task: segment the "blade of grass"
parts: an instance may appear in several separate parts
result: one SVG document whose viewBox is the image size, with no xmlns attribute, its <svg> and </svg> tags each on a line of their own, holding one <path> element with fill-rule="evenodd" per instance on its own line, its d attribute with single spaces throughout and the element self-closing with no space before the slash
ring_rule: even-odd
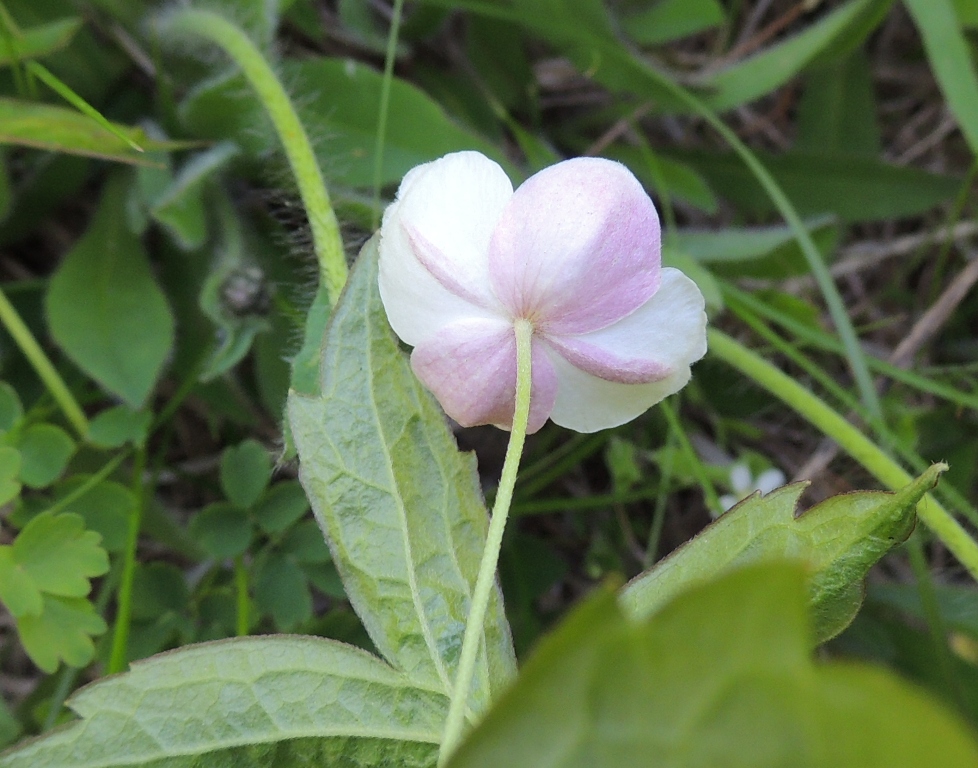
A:
<svg viewBox="0 0 978 768">
<path fill-rule="evenodd" d="M 378 115 L 374 160 L 373 199 L 372 229 L 377 229 L 380 221 L 381 200 L 380 196 L 389 106 L 390 89 L 402 15 L 403 0 L 395 0 L 387 42 L 385 61 Z"/>
</svg>

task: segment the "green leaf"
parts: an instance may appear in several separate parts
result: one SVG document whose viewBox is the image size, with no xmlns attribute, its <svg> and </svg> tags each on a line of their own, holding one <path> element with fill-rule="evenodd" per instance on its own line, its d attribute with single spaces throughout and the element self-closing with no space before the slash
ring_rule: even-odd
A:
<svg viewBox="0 0 978 768">
<path fill-rule="evenodd" d="M 155 201 L 150 211 L 153 218 L 167 228 L 182 249 L 194 250 L 204 245 L 207 237 L 207 223 L 203 195 L 205 183 L 223 168 L 240 150 L 232 142 L 222 142 L 212 148 L 197 154 L 184 165 L 172 182 Z"/>
<path fill-rule="evenodd" d="M 640 12 L 631 14 L 622 19 L 621 24 L 624 31 L 637 42 L 647 45 L 657 45 L 694 34 L 724 24 L 725 14 L 722 6 L 715 0 L 659 0 L 654 5 Z"/>
<path fill-rule="evenodd" d="M 973 153 L 978 154 L 978 79 L 971 50 L 963 32 L 952 0 L 905 0 L 905 4 L 921 35 L 930 65 L 950 109 L 953 114 Z"/>
<path fill-rule="evenodd" d="M 851 621 L 862 601 L 864 576 L 879 559 L 908 536 L 914 524 L 916 503 L 933 487 L 946 465 L 936 464 L 900 492 L 860 492 L 831 497 L 798 516 L 795 508 L 806 483 L 789 484 L 761 498 L 756 494 L 743 501 L 678 550 L 627 585 L 621 596 L 623 606 L 631 615 L 646 617 L 693 583 L 705 581 L 733 567 L 747 563 L 793 557 L 808 563 L 810 571 L 810 600 L 814 610 L 817 637 L 821 642 L 841 632 Z"/>
<path fill-rule="evenodd" d="M 18 436 L 16 445 L 21 457 L 20 479 L 26 485 L 32 488 L 42 488 L 48 486 L 61 476 L 76 449 L 75 443 L 65 431 L 51 424 L 32 424 Z"/>
<path fill-rule="evenodd" d="M 0 546 L 0 599 L 12 616 L 17 617 L 30 614 L 39 615 L 43 608 L 43 597 L 33 580 L 27 573 L 22 564 L 15 559 L 13 546 Z"/>
<path fill-rule="evenodd" d="M 51 279 L 46 300 L 47 313 L 53 337 L 75 363 L 110 392 L 120 397 L 132 408 L 139 409 L 149 396 L 173 345 L 174 321 L 165 297 L 154 279 L 142 243 L 127 229 L 124 208 L 129 185 L 125 176 L 115 175 L 107 184 L 98 210 L 86 233 L 74 246 Z"/>
<path fill-rule="evenodd" d="M 317 126 L 330 139 L 320 144 L 320 163 L 335 183 L 357 187 L 371 187 L 373 183 L 373 157 L 382 75 L 370 67 L 352 59 L 316 58 L 282 63 L 284 76 L 296 94 L 300 116 L 304 124 Z M 451 152 L 466 149 L 477 150 L 499 162 L 512 173 L 519 174 L 495 146 L 457 124 L 425 93 L 406 81 L 394 78 L 391 84 L 389 107 L 391 115 L 397 115 L 397 130 L 388 132 L 381 178 L 383 185 L 398 181 L 413 167 Z M 231 138 L 254 154 L 261 154 L 273 146 L 271 133 L 266 129 L 255 135 L 256 128 L 268 124 L 255 97 L 243 95 L 240 77 L 211 81 L 195 90 L 181 108 L 183 119 L 194 134 L 217 138 Z"/>
<path fill-rule="evenodd" d="M 804 30 L 784 41 L 771 46 L 751 57 L 707 78 L 700 84 L 709 91 L 705 100 L 717 111 L 723 111 L 754 100 L 774 90 L 790 80 L 817 57 L 826 55 L 830 48 L 836 49 L 842 41 L 851 47 L 854 37 L 856 42 L 869 33 L 892 3 L 892 0 L 850 0 L 804 28 Z"/>
<path fill-rule="evenodd" d="M 953 0 L 953 4 L 958 17 L 959 22 L 962 27 L 971 28 L 978 27 L 978 0 Z"/>
<path fill-rule="evenodd" d="M 0 446 L 0 505 L 7 504 L 20 494 L 22 487 L 18 480 L 22 467 L 21 453 L 17 449 L 6 446 Z"/>
<path fill-rule="evenodd" d="M 331 555 L 316 521 L 312 520 L 305 520 L 294 526 L 284 534 L 278 543 L 279 548 L 293 558 L 296 563 L 301 565 L 331 562 Z"/>
<path fill-rule="evenodd" d="M 145 565 L 141 564 L 137 566 L 133 583 L 133 618 L 137 620 L 153 620 L 166 613 L 180 612 L 186 609 L 189 599 L 189 593 L 184 573 L 177 567 L 168 563 L 154 562 Z"/>
<path fill-rule="evenodd" d="M 228 503 L 218 502 L 205 507 L 195 515 L 190 524 L 190 533 L 199 544 L 213 557 L 220 559 L 234 557 L 246 551 L 252 540 L 252 529 L 250 521 L 242 509 Z"/>
<path fill-rule="evenodd" d="M 82 19 L 75 17 L 68 17 L 22 30 L 21 36 L 0 36 L 0 66 L 9 66 L 12 62 L 39 58 L 67 46 L 82 25 Z M 8 40 L 14 43 L 11 50 Z"/>
<path fill-rule="evenodd" d="M 474 457 L 459 453 L 440 409 L 414 375 L 388 325 L 377 285 L 376 237 L 365 245 L 327 330 L 322 349 L 322 396 L 314 398 L 291 393 L 287 412 L 300 459 L 300 477 L 323 529 L 350 599 L 379 651 L 396 667 L 424 686 L 448 693 L 455 677 L 461 639 L 487 530 L 487 514 L 481 501 Z M 483 651 L 472 693 L 472 710 L 482 711 L 493 692 L 506 684 L 516 668 L 500 595 L 494 592 L 488 614 Z"/>
<path fill-rule="evenodd" d="M 152 419 L 152 413 L 145 410 L 135 410 L 123 404 L 104 410 L 89 421 L 88 442 L 102 448 L 115 448 L 126 444 L 141 445 L 146 439 Z"/>
<path fill-rule="evenodd" d="M 19 100 L 0 96 L 0 144 L 17 145 L 132 164 L 144 164 L 150 162 L 145 153 L 134 150 L 127 141 L 80 112 L 69 108 Z M 145 150 L 179 148 L 180 143 L 154 141 L 147 138 L 141 129 L 113 123 L 114 129 Z"/>
<path fill-rule="evenodd" d="M 627 765 L 742 768 L 764 766 L 791 768 L 932 768 L 938 755 L 941 768 L 962 768 L 978 764 L 978 746 L 962 722 L 922 692 L 886 672 L 852 664 L 814 664 L 809 657 L 810 642 L 804 607 L 804 569 L 781 562 L 746 568 L 682 594 L 648 619 L 636 623 L 625 618 L 607 590 L 578 608 L 553 635 L 543 640 L 516 680 L 449 761 L 449 768 L 528 766 L 540 768 L 617 768 Z"/>
<path fill-rule="evenodd" d="M 22 725 L 13 714 L 5 701 L 0 698 L 0 749 L 5 747 L 14 742 L 22 731 Z"/>
<path fill-rule="evenodd" d="M 935 174 L 913 168 L 890 165 L 873 158 L 849 155 L 794 152 L 778 155 L 756 151 L 757 155 L 804 217 L 832 212 L 845 222 L 858 222 L 915 215 L 922 213 L 954 197 L 961 183 L 956 177 Z M 715 191 L 745 212 L 757 215 L 772 214 L 775 209 L 753 175 L 736 155 L 698 150 L 670 150 L 670 155 L 690 165 L 704 177 Z"/>
<path fill-rule="evenodd" d="M 395 765 L 407 768 L 427 768 L 433 765 L 448 703 L 441 694 L 412 687 L 405 677 L 371 655 L 347 645 L 317 638 L 285 636 L 228 640 L 188 647 L 133 664 L 130 672 L 99 681 L 77 693 L 67 703 L 82 719 L 0 756 L 1 768 L 133 768 L 165 765 L 169 768 L 266 768 L 273 765 L 346 766 L 353 768 L 379 768 Z"/>
<path fill-rule="evenodd" d="M 279 631 L 288 632 L 312 616 L 312 601 L 305 574 L 293 560 L 283 553 L 272 551 L 259 561 L 254 571 L 254 592 L 255 604 L 262 613 L 271 615 Z"/>
<path fill-rule="evenodd" d="M 283 531 L 307 512 L 311 508 L 299 481 L 287 480 L 275 484 L 268 489 L 254 507 L 252 513 L 255 519 L 264 532 L 271 534 Z"/>
<path fill-rule="evenodd" d="M 879 157 L 881 144 L 877 122 L 871 70 L 867 56 L 860 50 L 811 71 L 806 80 L 806 87 L 798 106 L 798 133 L 795 148 L 802 151 L 856 154 Z"/>
<path fill-rule="evenodd" d="M 23 416 L 23 408 L 19 396 L 16 391 L 9 383 L 0 381 L 0 432 L 6 432 L 13 428 L 20 420 Z"/>
<path fill-rule="evenodd" d="M 101 544 L 109 552 L 119 552 L 126 546 L 128 524 L 136 505 L 135 497 L 130 489 L 115 481 L 103 480 L 90 487 L 81 495 L 66 502 L 66 497 L 72 496 L 77 490 L 91 482 L 91 476 L 76 474 L 58 486 L 56 501 L 61 511 L 79 515 L 84 519 L 86 528 L 99 534 L 102 540 Z"/>
<path fill-rule="evenodd" d="M 247 509 L 253 506 L 268 486 L 272 472 L 272 467 L 268 452 L 258 441 L 250 438 L 234 446 L 225 449 L 221 456 L 220 469 L 220 478 L 222 489 L 231 503 L 242 509 Z"/>
<path fill-rule="evenodd" d="M 95 532 L 85 530 L 84 520 L 80 515 L 44 512 L 31 520 L 18 535 L 12 546 L 14 557 L 39 589 L 52 595 L 67 597 L 83 597 L 91 591 L 89 579 L 106 573 L 109 568 L 108 557 L 100 545 L 101 537 Z"/>
<path fill-rule="evenodd" d="M 39 616 L 29 615 L 17 618 L 17 627 L 23 646 L 35 664 L 47 673 L 53 673 L 62 659 L 70 666 L 81 667 L 89 663 L 94 656 L 94 645 L 90 637 L 106 632 L 107 626 L 88 601 L 81 598 L 65 598 L 45 595 L 43 611 Z"/>
</svg>

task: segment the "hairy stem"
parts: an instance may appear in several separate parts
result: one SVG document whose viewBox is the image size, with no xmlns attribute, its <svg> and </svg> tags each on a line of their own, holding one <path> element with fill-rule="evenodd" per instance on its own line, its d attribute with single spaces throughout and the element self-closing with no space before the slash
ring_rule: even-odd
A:
<svg viewBox="0 0 978 768">
<path fill-rule="evenodd" d="M 709 329 L 708 334 L 710 352 L 744 374 L 777 397 L 830 438 L 886 486 L 894 491 L 912 482 L 913 478 L 861 431 L 802 385 L 729 336 L 715 329 Z M 932 494 L 927 494 L 917 506 L 917 515 L 968 570 L 978 581 L 978 544 Z"/>
<path fill-rule="evenodd" d="M 335 304 L 346 281 L 348 272 L 340 230 L 323 177 L 307 134 L 288 95 L 273 70 L 254 43 L 240 28 L 214 12 L 189 8 L 178 10 L 165 17 L 165 28 L 175 32 L 204 37 L 220 47 L 235 61 L 267 110 L 282 143 L 308 217 L 321 276 L 327 288 L 331 306 Z"/>
<path fill-rule="evenodd" d="M 486 613 L 493 588 L 502 541 L 524 445 L 529 415 L 531 384 L 531 350 L 532 326 L 527 320 L 517 320 L 515 325 L 517 357 L 517 376 L 514 420 L 482 558 L 463 639 L 458 670 L 453 688 L 449 710 L 438 759 L 438 766 L 444 766 L 461 740 L 467 703 L 482 638 Z"/>
</svg>

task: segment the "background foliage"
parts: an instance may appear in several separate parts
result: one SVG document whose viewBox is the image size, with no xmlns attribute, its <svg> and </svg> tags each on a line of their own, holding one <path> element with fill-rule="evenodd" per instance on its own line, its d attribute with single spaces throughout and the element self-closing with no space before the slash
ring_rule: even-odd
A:
<svg viewBox="0 0 978 768">
<path fill-rule="evenodd" d="M 329 551 L 300 485 L 282 418 L 319 272 L 292 177 L 266 109 L 235 65 L 214 47 L 172 29 L 170 10 L 139 1 L 8 0 L 0 12 L 0 324 L 0 602 L 0 745 L 38 734 L 71 717 L 63 703 L 79 685 L 160 651 L 248 634 L 293 632 L 346 641 L 394 661 L 395 674 L 358 652 L 295 670 L 294 658 L 335 651 L 282 639 L 282 664 L 267 679 L 292 681 L 334 664 L 363 665 L 350 685 L 404 691 L 401 727 L 417 736 L 397 759 L 428 765 L 436 726 L 415 720 L 440 711 L 451 648 L 404 651 L 431 628 L 392 609 L 392 625 L 379 629 L 364 610 L 377 585 L 350 564 L 370 555 L 361 525 Z M 950 465 L 934 495 L 949 509 L 974 524 L 977 457 L 974 153 L 978 145 L 978 83 L 974 65 L 978 4 L 972 0 L 852 0 L 803 3 L 792 0 L 434 0 L 407 4 L 395 46 L 382 159 L 375 151 L 392 7 L 367 0 L 207 3 L 249 34 L 284 82 L 313 141 L 351 257 L 374 229 L 381 207 L 408 168 L 457 149 L 478 149 L 501 163 L 516 182 L 562 157 L 592 153 L 623 161 L 646 185 L 662 212 L 666 261 L 694 276 L 707 298 L 713 323 L 817 393 L 914 474 L 942 459 Z M 634 578 L 721 515 L 735 464 L 809 480 L 803 508 L 843 491 L 878 486 L 872 475 L 715 352 L 700 363 L 683 395 L 620 429 L 582 437 L 549 426 L 529 442 L 500 571 L 506 612 L 521 661 L 560 616 L 607 577 Z M 871 571 L 863 609 L 851 588 L 818 631 L 826 658 L 874 660 L 929 689 L 962 719 L 978 725 L 978 629 L 975 588 L 940 544 L 919 527 L 904 546 Z M 480 428 L 455 435 L 479 460 L 454 454 L 447 433 L 420 434 L 379 490 L 374 531 L 423 532 L 417 551 L 480 547 L 481 491 L 492 497 L 505 436 Z M 375 369 L 355 407 L 384 403 L 380 432 L 416 412 L 438 419 L 423 391 L 393 395 L 383 372 L 403 364 L 396 345 L 367 315 L 379 311 L 363 284 L 331 331 L 348 321 L 331 375 Z M 302 397 L 292 400 L 295 446 L 333 452 L 334 462 L 317 482 L 330 494 L 352 480 L 337 468 L 388 471 L 345 431 L 347 414 Z M 442 519 L 398 530 L 382 498 L 443 498 L 445 476 L 461 478 L 468 529 L 455 530 Z M 929 476 L 911 501 L 866 497 L 866 509 L 880 509 L 873 554 L 850 566 L 855 579 L 908 531 L 907 506 L 934 482 Z M 92 714 L 126 685 L 150 688 L 181 665 L 154 659 L 126 682 L 106 683 L 74 699 L 76 712 Z M 407 605 L 417 575 L 465 597 L 468 575 L 425 570 L 404 561 L 395 603 Z M 515 671 L 498 605 L 487 664 L 505 678 Z M 273 736 L 320 760 L 345 748 L 301 730 Z M 803 488 L 792 486 L 765 500 L 776 539 Z M 593 648 L 642 633 L 617 616 Z M 492 728 L 465 761 L 529 759 L 492 751 Z M 439 475 L 405 484 L 431 455 L 442 462 Z M 807 517 L 816 540 L 832 501 Z M 733 516 L 703 536 L 736 536 Z M 235 640 L 225 652 L 250 659 L 249 640 Z M 366 766 L 378 748 L 367 741 L 354 749 Z M 268 753 L 243 747 L 236 759 L 262 762 Z M 788 629 L 799 648 L 805 648 L 804 628 Z M 600 596 L 589 610 L 615 612 Z M 386 354 L 386 368 L 360 358 Z M 421 503 L 410 514 L 439 514 Z"/>
</svg>

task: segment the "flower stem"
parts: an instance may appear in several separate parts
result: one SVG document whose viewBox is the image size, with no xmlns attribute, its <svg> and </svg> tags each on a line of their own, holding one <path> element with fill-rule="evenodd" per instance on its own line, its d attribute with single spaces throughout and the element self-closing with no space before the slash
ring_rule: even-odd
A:
<svg viewBox="0 0 978 768">
<path fill-rule="evenodd" d="M 144 503 L 144 474 L 147 462 L 147 448 L 143 445 L 136 448 L 132 480 L 132 487 L 135 503 L 130 515 L 117 600 L 117 609 L 107 673 L 114 674 L 124 670 L 127 663 L 127 647 L 131 621 L 133 588 L 137 559 L 138 540 L 142 522 Z"/>
<path fill-rule="evenodd" d="M 727 335 L 715 329 L 709 329 L 708 334 L 710 352 L 745 375 L 780 399 L 836 443 L 886 486 L 896 491 L 914 480 L 908 473 L 856 427 L 806 388 Z M 926 494 L 918 505 L 917 515 L 968 570 L 978 581 L 978 544 L 932 494 Z"/>
<path fill-rule="evenodd" d="M 529 415 L 531 387 L 531 352 L 532 326 L 528 321 L 520 319 L 515 324 L 517 360 L 517 373 L 514 420 L 488 531 L 486 543 L 476 583 L 462 644 L 459 665 L 453 688 L 450 705 L 438 759 L 439 768 L 445 764 L 460 742 L 464 725 L 464 716 L 474 673 L 476 660 L 483 636 L 484 622 L 493 586 L 503 537 L 526 435 Z"/>
<path fill-rule="evenodd" d="M 45 353 L 4 292 L 0 289 L 0 321 L 23 353 L 80 437 L 85 440 L 88 430 L 88 421 L 81 407 Z"/>
<path fill-rule="evenodd" d="M 383 163 L 388 117 L 390 92 L 403 6 L 403 0 L 395 0 L 387 44 L 384 69 L 379 106 L 374 156 L 373 199 L 372 228 L 376 229 L 380 223 L 381 201 L 380 196 L 382 183 Z"/>
<path fill-rule="evenodd" d="M 166 17 L 165 27 L 171 31 L 204 37 L 222 48 L 240 68 L 266 109 L 282 143 L 308 217 L 321 276 L 327 288 L 331 305 L 335 305 L 347 278 L 346 258 L 338 224 L 323 177 L 307 134 L 285 90 L 272 69 L 252 40 L 238 27 L 213 11 L 188 8 L 178 10 Z"/>
</svg>

